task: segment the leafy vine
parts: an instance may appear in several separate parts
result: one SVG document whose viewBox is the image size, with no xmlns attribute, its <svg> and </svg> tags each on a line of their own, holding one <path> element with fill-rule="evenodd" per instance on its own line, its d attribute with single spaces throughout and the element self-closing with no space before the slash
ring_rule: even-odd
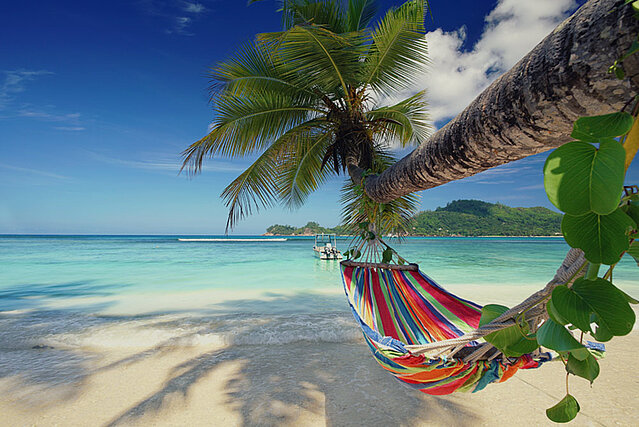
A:
<svg viewBox="0 0 639 427">
<path fill-rule="evenodd" d="M 549 199 L 563 214 L 561 228 L 565 241 L 573 248 L 581 249 L 587 261 L 579 272 L 565 284 L 556 287 L 545 302 L 548 317 L 535 333 L 521 315 L 514 326 L 488 335 L 484 338 L 510 358 L 530 353 L 541 346 L 556 351 L 566 370 L 566 393 L 564 399 L 545 411 L 548 418 L 557 423 L 572 421 L 580 410 L 579 402 L 569 392 L 569 376 L 574 375 L 592 382 L 599 376 L 600 368 L 597 360 L 600 355 L 596 345 L 583 339 L 588 336 L 599 342 L 609 342 L 613 337 L 626 335 L 632 331 L 636 317 L 630 305 L 639 303 L 613 284 L 613 270 L 626 252 L 639 263 L 639 232 L 639 189 L 636 185 L 623 187 L 627 171 L 639 148 L 639 102 L 635 98 L 628 103 L 636 102 L 632 115 L 623 111 L 604 115 L 579 118 L 574 124 L 571 136 L 574 140 L 559 147 L 548 156 L 544 166 L 544 188 Z M 639 50 L 639 41 L 635 40 L 627 53 L 618 59 L 608 70 L 620 79 L 624 79 L 623 61 Z M 490 322 L 509 308 L 492 304 L 484 307 L 480 325 Z M 626 0 L 635 10 L 639 13 L 639 1 Z M 600 276 L 601 265 L 609 266 Z M 571 331 L 579 333 L 578 340 Z"/>
</svg>

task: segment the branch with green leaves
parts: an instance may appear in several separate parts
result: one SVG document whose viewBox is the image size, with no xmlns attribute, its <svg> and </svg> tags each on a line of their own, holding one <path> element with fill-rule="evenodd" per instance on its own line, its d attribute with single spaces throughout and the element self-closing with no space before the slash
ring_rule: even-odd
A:
<svg viewBox="0 0 639 427">
<path fill-rule="evenodd" d="M 621 112 L 607 115 L 580 118 L 575 122 L 572 134 L 575 141 L 564 144 L 549 155 L 544 166 L 544 186 L 549 199 L 564 215 L 562 221 L 562 233 L 569 246 L 582 250 L 589 265 L 583 278 L 576 275 L 565 283 L 554 288 L 551 295 L 545 299 L 547 318 L 541 325 L 529 324 L 521 314 L 513 326 L 487 335 L 485 339 L 496 347 L 507 357 L 516 357 L 531 353 L 541 346 L 555 351 L 564 363 L 567 374 L 582 377 L 592 383 L 599 375 L 598 352 L 584 342 L 584 336 L 588 335 L 598 342 L 606 342 L 617 336 L 626 335 L 632 331 L 635 321 L 635 313 L 629 305 L 639 303 L 612 283 L 612 271 L 624 254 L 629 253 L 639 262 L 635 240 L 639 222 L 639 195 L 636 187 L 624 187 L 625 176 L 639 141 L 639 122 L 631 114 Z M 576 416 L 580 409 L 578 402 L 569 392 L 567 378 L 566 396 L 558 403 L 546 411 L 548 417 L 555 422 L 568 422 Z M 491 321 L 507 311 L 508 307 L 491 304 L 483 308 L 480 326 Z M 610 266 L 602 277 L 598 277 L 601 265 Z M 571 331 L 581 332 L 577 340 Z"/>
</svg>

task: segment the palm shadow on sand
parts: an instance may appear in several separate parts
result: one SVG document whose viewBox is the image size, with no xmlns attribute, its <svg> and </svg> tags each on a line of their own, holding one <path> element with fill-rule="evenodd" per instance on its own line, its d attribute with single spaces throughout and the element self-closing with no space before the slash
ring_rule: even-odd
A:
<svg viewBox="0 0 639 427">
<path fill-rule="evenodd" d="M 239 368 L 224 371 L 232 372 L 219 391 L 225 403 L 240 416 L 242 425 L 272 425 L 295 424 L 302 412 L 308 412 L 325 418 L 327 425 L 410 425 L 449 418 L 451 425 L 463 425 L 477 420 L 472 410 L 446 397 L 428 396 L 406 387 L 377 365 L 370 353 L 348 309 L 343 295 L 310 295 L 301 294 L 270 294 L 267 299 L 248 299 L 213 305 L 199 314 L 203 316 L 195 320 L 191 313 L 172 312 L 168 321 L 162 313 L 138 317 L 96 316 L 89 327 L 143 318 L 147 320 L 136 327 L 174 329 L 190 324 L 189 332 L 176 337 L 183 340 L 212 332 L 231 332 L 225 348 L 203 353 L 172 368 L 160 388 L 152 392 L 143 400 L 133 403 L 107 424 L 113 426 L 145 421 L 145 416 L 160 413 L 175 396 L 187 401 L 194 385 L 231 365 Z M 89 351 L 52 348 L 33 348 L 30 341 L 14 349 L 0 348 L 0 378 L 19 374 L 20 382 L 16 391 L 36 385 L 52 395 L 42 394 L 46 406 L 53 407 L 64 402 L 69 403 L 82 394 L 88 379 L 95 374 L 135 364 L 151 358 L 182 351 L 183 345 L 171 339 L 107 364 L 101 364 L 99 357 Z M 73 317 L 71 313 L 63 310 L 53 313 L 43 310 L 32 310 L 26 315 L 0 317 L 10 330 L 19 331 L 13 326 L 24 326 L 36 336 L 45 335 Z M 320 314 L 304 321 L 322 322 L 322 328 L 334 328 L 318 338 L 317 322 L 309 337 L 298 325 L 287 335 L 287 326 L 305 314 L 309 304 L 320 308 Z M 2 369 L 2 358 L 8 361 L 20 357 L 19 371 Z M 258 321 L 264 311 L 285 314 Z M 202 423 L 215 423 L 217 413 L 212 407 L 209 419 L 202 419 Z M 228 322 L 240 318 L 242 330 L 237 334 L 237 324 Z M 333 332 L 347 329 L 346 334 L 333 338 Z M 15 337 L 6 337 L 8 342 L 17 342 Z M 88 326 L 84 323 L 77 325 L 78 329 Z M 62 328 L 68 332 L 69 324 Z"/>
<path fill-rule="evenodd" d="M 467 424 L 477 420 L 470 409 L 456 403 L 446 397 L 428 396 L 406 387 L 377 365 L 362 338 L 356 342 L 321 342 L 301 341 L 278 344 L 259 345 L 233 342 L 226 348 L 202 354 L 173 368 L 162 388 L 125 411 L 108 424 L 112 426 L 129 424 L 135 420 L 142 420 L 144 415 L 162 410 L 165 403 L 174 395 L 187 399 L 191 387 L 226 364 L 239 364 L 242 368 L 227 381 L 223 390 L 226 403 L 237 409 L 244 425 L 271 425 L 294 424 L 301 411 L 307 411 L 324 416 L 328 425 L 408 425 L 449 418 L 451 425 Z M 270 329 L 278 330 L 279 325 L 274 321 L 253 326 L 253 330 L 245 330 L 237 341 L 242 342 L 244 337 L 253 334 L 268 334 Z M 269 304 L 295 306 L 300 296 L 282 296 L 269 300 Z M 234 301 L 231 308 L 265 306 L 262 300 Z M 325 303 L 338 307 L 345 304 L 343 295 L 325 296 Z M 336 320 L 343 319 L 344 312 L 335 314 Z M 211 410 L 211 423 L 217 415 Z"/>
</svg>

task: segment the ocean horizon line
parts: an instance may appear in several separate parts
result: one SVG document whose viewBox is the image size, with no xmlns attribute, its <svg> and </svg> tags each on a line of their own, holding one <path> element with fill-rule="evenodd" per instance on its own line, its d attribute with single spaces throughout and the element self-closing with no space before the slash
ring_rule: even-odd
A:
<svg viewBox="0 0 639 427">
<path fill-rule="evenodd" d="M 110 234 L 109 233 L 99 234 L 67 233 L 0 233 L 0 238 L 9 237 L 177 237 L 220 237 L 232 239 L 232 238 L 249 237 L 276 238 L 282 237 L 291 238 L 311 238 L 315 236 L 314 234 L 308 235 L 297 235 L 275 234 L 270 235 L 258 234 L 234 234 L 230 235 L 224 234 L 184 234 L 180 233 L 160 234 L 128 234 L 124 233 Z M 389 238 L 449 238 L 453 239 L 466 238 L 563 238 L 563 235 L 544 235 L 540 236 L 526 235 L 491 235 L 469 236 L 443 236 L 409 235 L 400 237 L 394 236 Z M 339 238 L 352 238 L 357 236 L 351 235 L 335 235 Z"/>
</svg>

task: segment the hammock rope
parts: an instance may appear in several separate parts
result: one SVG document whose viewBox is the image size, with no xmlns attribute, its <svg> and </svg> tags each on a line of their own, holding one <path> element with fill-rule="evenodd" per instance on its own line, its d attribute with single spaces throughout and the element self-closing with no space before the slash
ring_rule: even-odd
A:
<svg viewBox="0 0 639 427">
<path fill-rule="evenodd" d="M 479 327 L 482 306 L 449 293 L 420 271 L 417 264 L 397 264 L 374 262 L 380 258 L 374 255 L 381 248 L 391 248 L 376 236 L 367 242 L 367 247 L 362 252 L 363 242 L 356 248 L 362 255 L 363 261 L 346 260 L 341 263 L 344 288 L 353 313 L 374 356 L 383 368 L 405 383 L 426 393 L 440 395 L 460 391 L 479 391 L 489 383 L 506 381 L 519 369 L 536 368 L 553 357 L 551 353 L 536 349 L 533 353 L 510 359 L 482 338 L 486 335 L 511 326 L 523 319 L 534 333 L 547 316 L 544 303 L 557 286 L 570 283 L 581 274 L 586 263 L 582 251 L 573 248 L 569 251 L 552 280 L 542 289 L 489 323 Z M 590 342 L 587 346 L 596 352 L 604 349 L 599 345 Z M 394 251 L 399 260 L 404 260 Z"/>
</svg>

